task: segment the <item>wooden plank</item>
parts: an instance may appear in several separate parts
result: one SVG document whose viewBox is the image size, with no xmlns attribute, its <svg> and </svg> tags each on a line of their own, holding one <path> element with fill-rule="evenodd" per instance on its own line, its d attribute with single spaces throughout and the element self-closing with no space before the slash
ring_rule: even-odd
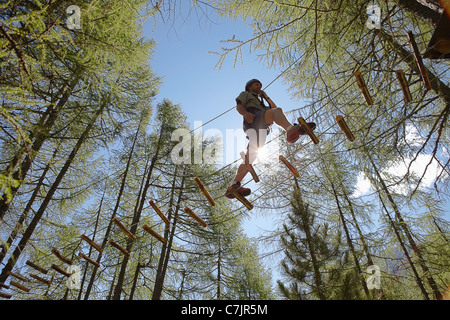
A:
<svg viewBox="0 0 450 320">
<path fill-rule="evenodd" d="M 78 255 L 80 257 L 84 259 L 90 263 L 97 267 L 100 267 L 100 264 L 89 257 L 80 252 Z"/>
<path fill-rule="evenodd" d="M 0 288 L 10 289 L 9 288 L 9 286 L 4 284 L 5 283 L 0 283 Z"/>
<path fill-rule="evenodd" d="M 165 243 L 166 243 L 166 239 L 165 239 L 151 228 L 147 225 L 144 225 L 143 228 L 144 230 L 160 241 L 160 242 Z"/>
<path fill-rule="evenodd" d="M 95 248 L 95 249 L 101 253 L 103 252 L 103 249 L 96 243 L 91 239 L 85 235 L 83 233 L 81 236 L 81 239 L 85 240 L 88 244 Z"/>
<path fill-rule="evenodd" d="M 65 276 L 70 277 L 71 275 L 60 267 L 55 264 L 53 264 L 52 263 L 51 268 Z"/>
<path fill-rule="evenodd" d="M 318 144 L 319 142 L 318 138 L 315 135 L 313 131 L 306 122 L 303 117 L 299 117 L 298 120 L 299 123 L 306 132 L 313 142 L 314 144 Z"/>
<path fill-rule="evenodd" d="M 408 103 L 412 101 L 412 96 L 409 89 L 409 85 L 408 84 L 405 76 L 403 70 L 396 70 L 395 72 L 400 85 L 406 102 L 408 102 Z"/>
<path fill-rule="evenodd" d="M 373 101 L 370 95 L 368 90 L 364 79 L 361 73 L 361 72 L 357 71 L 359 72 L 355 72 L 354 76 L 356 77 L 357 83 L 368 105 L 373 105 Z"/>
<path fill-rule="evenodd" d="M 429 42 L 426 50 L 424 54 L 423 53 L 423 58 L 434 59 L 450 59 L 450 0 L 441 0 L 440 2 L 444 10 L 437 24 L 433 34 Z"/>
<path fill-rule="evenodd" d="M 41 267 L 29 260 L 27 260 L 26 263 L 27 265 L 44 274 L 47 274 L 48 272 L 49 271 Z"/>
<path fill-rule="evenodd" d="M 194 180 L 198 187 L 205 196 L 210 204 L 211 206 L 215 206 L 215 202 L 214 200 L 198 177 L 195 177 Z"/>
<path fill-rule="evenodd" d="M 72 260 L 68 259 L 70 258 L 65 257 L 55 248 L 54 247 L 51 251 L 59 260 L 63 262 L 71 265 L 73 264 Z"/>
<path fill-rule="evenodd" d="M 192 211 L 189 207 L 185 207 L 184 210 L 187 213 L 195 220 L 205 228 L 206 226 L 207 228 L 207 223 Z"/>
<path fill-rule="evenodd" d="M 130 257 L 130 253 L 124 248 L 121 246 L 116 242 L 112 240 L 109 240 L 109 243 L 114 247 L 117 249 L 124 255 L 128 258 Z"/>
<path fill-rule="evenodd" d="M 293 173 L 295 177 L 299 177 L 299 174 L 297 170 L 284 156 L 280 155 L 279 156 L 279 160 L 284 163 L 289 170 Z"/>
<path fill-rule="evenodd" d="M 23 285 L 19 283 L 14 281 L 10 281 L 10 284 L 26 292 L 29 292 L 30 290 L 30 289 Z"/>
<path fill-rule="evenodd" d="M 150 199 L 149 202 L 152 207 L 157 213 L 160 217 L 165 223 L 168 227 L 170 224 L 170 222 L 167 217 L 166 217 L 155 203 L 154 201 Z"/>
<path fill-rule="evenodd" d="M 12 296 L 13 295 L 3 292 L 0 291 L 0 297 L 6 299 L 10 299 Z"/>
<path fill-rule="evenodd" d="M 244 197 L 239 194 L 234 188 L 230 186 L 230 187 L 227 188 L 227 192 L 232 193 L 238 201 L 239 201 L 247 207 L 247 209 L 251 210 L 253 209 L 253 205 Z"/>
<path fill-rule="evenodd" d="M 114 217 L 112 220 L 133 242 L 136 238 L 119 220 L 118 219 Z"/>
<path fill-rule="evenodd" d="M 14 277 L 22 281 L 27 282 L 28 282 L 28 279 L 22 276 L 9 271 L 5 272 L 8 273 L 6 274 Z"/>
<path fill-rule="evenodd" d="M 408 31 L 407 34 L 410 41 L 411 46 L 413 50 L 415 59 L 419 69 L 423 81 L 427 90 L 431 90 L 431 83 L 428 76 L 427 71 L 423 63 L 423 61 L 418 48 L 413 34 L 412 31 Z"/>
<path fill-rule="evenodd" d="M 51 281 L 45 279 L 41 277 L 31 273 L 28 275 L 33 278 L 49 286 L 50 288 L 51 284 Z"/>
<path fill-rule="evenodd" d="M 340 115 L 338 115 L 337 117 L 336 115 L 336 120 L 339 126 L 346 136 L 349 141 L 353 142 L 355 139 L 355 138 L 352 132 L 349 128 L 344 118 Z"/>
</svg>

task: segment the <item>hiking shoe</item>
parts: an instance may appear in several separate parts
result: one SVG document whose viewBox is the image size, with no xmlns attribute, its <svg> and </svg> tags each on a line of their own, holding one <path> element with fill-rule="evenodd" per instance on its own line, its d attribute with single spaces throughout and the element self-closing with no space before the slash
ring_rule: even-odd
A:
<svg viewBox="0 0 450 320">
<path fill-rule="evenodd" d="M 300 136 L 306 134 L 306 132 L 304 128 L 299 124 L 294 124 L 292 128 L 286 131 L 286 138 L 289 143 L 293 143 L 293 142 L 297 141 Z M 313 122 L 307 122 L 308 126 L 313 130 L 316 128 L 316 124 Z"/>
<path fill-rule="evenodd" d="M 248 188 L 241 187 L 241 185 L 239 181 L 229 187 L 230 188 L 232 188 L 238 192 L 241 196 L 245 197 L 251 194 L 251 190 Z M 230 199 L 232 199 L 236 197 L 232 193 L 227 190 L 227 191 L 225 194 L 226 197 Z"/>
</svg>

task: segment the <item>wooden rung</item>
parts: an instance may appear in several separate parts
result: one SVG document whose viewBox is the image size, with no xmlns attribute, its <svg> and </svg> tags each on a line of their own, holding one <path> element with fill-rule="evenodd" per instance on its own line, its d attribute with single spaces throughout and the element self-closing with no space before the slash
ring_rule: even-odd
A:
<svg viewBox="0 0 450 320">
<path fill-rule="evenodd" d="M 163 243 L 167 242 L 166 241 L 166 239 L 165 239 L 151 228 L 147 225 L 145 225 L 144 224 L 143 229 L 157 239 Z"/>
<path fill-rule="evenodd" d="M 284 163 L 289 170 L 293 173 L 295 177 L 299 177 L 299 174 L 296 168 L 290 163 L 287 160 L 284 156 L 280 155 L 279 156 L 279 160 Z"/>
<path fill-rule="evenodd" d="M 65 270 L 58 266 L 54 264 L 53 265 L 52 263 L 51 268 L 65 276 L 70 277 L 71 275 L 71 274 L 65 271 Z"/>
<path fill-rule="evenodd" d="M 41 277 L 31 273 L 28 275 L 33 278 L 43 283 L 48 285 L 50 288 L 51 284 L 51 281 L 45 279 Z"/>
<path fill-rule="evenodd" d="M 246 168 L 250 173 L 251 174 L 253 179 L 254 179 L 255 183 L 257 183 L 260 181 L 259 178 L 256 173 L 253 167 L 249 162 L 249 157 L 248 148 L 247 150 L 247 154 L 243 152 L 240 153 L 241 157 L 243 160 L 246 166 Z"/>
<path fill-rule="evenodd" d="M 245 164 L 247 169 L 250 173 L 252 176 L 256 184 L 257 183 L 260 181 L 259 178 L 256 173 L 254 169 L 252 164 L 249 163 L 249 152 L 246 152 L 248 153 L 244 156 L 245 162 Z"/>
<path fill-rule="evenodd" d="M 91 239 L 85 235 L 83 235 L 85 234 L 81 235 L 81 239 L 85 240 L 88 244 L 95 248 L 95 249 L 101 253 L 103 252 L 103 249 Z"/>
<path fill-rule="evenodd" d="M 166 217 L 155 203 L 153 200 L 149 200 L 149 202 L 150 204 L 160 217 L 165 223 L 168 227 L 170 224 L 170 222 L 167 217 Z"/>
<path fill-rule="evenodd" d="M 405 76 L 403 70 L 396 70 L 395 72 L 405 98 L 406 102 L 411 102 L 412 100 L 412 96 L 410 92 L 408 84 Z"/>
<path fill-rule="evenodd" d="M 346 136 L 349 141 L 353 142 L 355 139 L 355 138 L 353 134 L 349 128 L 344 118 L 340 115 L 339 114 L 336 118 L 336 120 L 339 126 Z"/>
<path fill-rule="evenodd" d="M 215 206 L 215 202 L 214 200 L 206 189 L 203 184 L 198 177 L 195 177 L 194 180 L 198 187 L 202 192 L 204 194 L 208 201 L 211 205 L 211 206 Z"/>
<path fill-rule="evenodd" d="M 118 219 L 114 217 L 112 220 L 133 242 L 136 238 L 119 220 Z"/>
<path fill-rule="evenodd" d="M 14 277 L 22 281 L 27 282 L 28 282 L 28 279 L 22 276 L 9 271 L 5 272 L 8 273 L 6 274 Z"/>
<path fill-rule="evenodd" d="M 192 211 L 189 207 L 185 207 L 184 210 L 187 213 L 195 220 L 205 228 L 206 226 L 207 228 L 207 223 Z"/>
<path fill-rule="evenodd" d="M 9 288 L 9 286 L 4 284 L 5 283 L 0 283 L 0 288 L 10 289 Z"/>
<path fill-rule="evenodd" d="M 253 205 L 244 197 L 239 194 L 234 188 L 230 186 L 230 187 L 227 188 L 227 193 L 232 193 L 238 201 L 239 201 L 243 204 L 250 210 L 254 209 L 253 208 Z"/>
<path fill-rule="evenodd" d="M 26 292 L 29 292 L 30 290 L 30 289 L 19 283 L 14 281 L 10 281 L 10 284 Z"/>
<path fill-rule="evenodd" d="M 51 251 L 59 260 L 63 262 L 71 265 L 73 264 L 72 260 L 68 259 L 70 258 L 65 257 L 55 248 L 54 247 Z"/>
<path fill-rule="evenodd" d="M 89 257 L 83 254 L 84 253 L 79 253 L 78 256 L 84 259 L 90 263 L 97 267 L 100 267 L 100 264 Z"/>
<path fill-rule="evenodd" d="M 354 75 L 356 78 L 358 86 L 362 92 L 363 95 L 368 105 L 373 105 L 373 101 L 370 95 L 361 72 L 357 71 Z"/>
<path fill-rule="evenodd" d="M 12 295 L 7 293 L 1 292 L 0 293 L 0 298 L 9 299 L 13 296 Z"/>
<path fill-rule="evenodd" d="M 313 131 L 306 122 L 303 117 L 299 117 L 298 120 L 299 123 L 309 136 L 313 142 L 314 144 L 318 144 L 319 142 L 318 138 L 315 135 Z"/>
<path fill-rule="evenodd" d="M 33 262 L 29 260 L 25 262 L 27 263 L 26 264 L 31 267 L 40 272 L 44 274 L 47 274 L 48 272 L 49 271 L 33 263 Z"/>
<path fill-rule="evenodd" d="M 412 31 L 408 31 L 407 34 L 410 41 L 411 46 L 413 50 L 415 59 L 417 64 L 426 88 L 427 90 L 431 90 L 431 84 L 426 70 L 420 53 L 418 48 L 413 34 Z"/>
<path fill-rule="evenodd" d="M 128 258 L 130 257 L 130 253 L 124 248 L 121 246 L 116 242 L 112 240 L 109 240 L 109 243 L 114 247 L 117 249 L 124 255 Z"/>
</svg>

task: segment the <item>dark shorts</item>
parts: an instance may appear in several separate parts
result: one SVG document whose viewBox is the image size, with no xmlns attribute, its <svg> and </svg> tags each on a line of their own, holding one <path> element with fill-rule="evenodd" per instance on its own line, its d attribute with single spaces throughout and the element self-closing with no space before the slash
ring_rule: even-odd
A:
<svg viewBox="0 0 450 320">
<path fill-rule="evenodd" d="M 269 131 L 270 125 L 265 122 L 265 113 L 268 109 L 263 110 L 259 110 L 254 113 L 255 116 L 252 123 L 248 123 L 247 121 L 243 120 L 243 129 L 247 136 L 249 140 L 256 135 L 258 147 L 262 147 L 265 143 L 266 138 Z"/>
</svg>

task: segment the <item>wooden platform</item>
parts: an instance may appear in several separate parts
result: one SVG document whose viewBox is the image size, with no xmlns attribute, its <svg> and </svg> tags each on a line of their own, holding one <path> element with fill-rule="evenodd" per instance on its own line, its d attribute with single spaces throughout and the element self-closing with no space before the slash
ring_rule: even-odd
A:
<svg viewBox="0 0 450 320">
<path fill-rule="evenodd" d="M 439 20 L 435 30 L 429 42 L 426 50 L 424 54 L 423 53 L 423 58 L 434 59 L 450 59 L 450 0 L 441 0 L 441 3 L 444 8 L 444 10 Z"/>
</svg>

